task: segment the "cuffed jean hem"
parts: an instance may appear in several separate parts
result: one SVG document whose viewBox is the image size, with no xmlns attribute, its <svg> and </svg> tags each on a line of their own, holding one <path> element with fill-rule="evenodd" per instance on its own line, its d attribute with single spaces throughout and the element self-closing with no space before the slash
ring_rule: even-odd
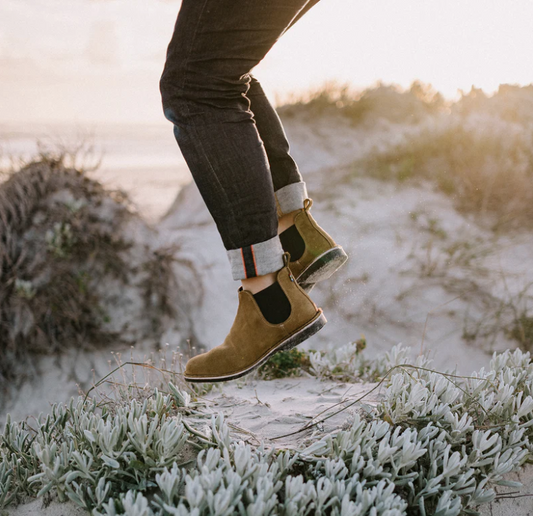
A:
<svg viewBox="0 0 533 516">
<path fill-rule="evenodd" d="M 284 266 L 283 255 L 284 252 L 278 235 L 277 236 L 263 242 L 237 249 L 228 250 L 227 253 L 229 259 L 234 280 L 242 280 L 271 273 L 279 270 Z"/>
<path fill-rule="evenodd" d="M 297 210 L 304 208 L 304 202 L 308 197 L 308 195 L 305 182 L 302 181 L 290 184 L 279 189 L 275 193 L 278 217 L 279 217 Z"/>
</svg>

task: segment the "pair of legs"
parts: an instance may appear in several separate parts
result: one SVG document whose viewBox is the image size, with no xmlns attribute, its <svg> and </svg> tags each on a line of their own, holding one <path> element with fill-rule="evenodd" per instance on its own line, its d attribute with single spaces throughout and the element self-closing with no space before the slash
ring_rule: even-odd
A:
<svg viewBox="0 0 533 516">
<path fill-rule="evenodd" d="M 277 231 L 292 224 L 291 213 L 302 208 L 307 195 L 305 185 L 295 162 L 289 153 L 289 145 L 279 117 L 269 102 L 259 82 L 250 72 L 264 57 L 281 35 L 319 0 L 183 0 L 169 47 L 160 85 L 165 116 L 174 124 L 174 134 L 201 194 L 216 224 L 228 254 L 234 280 L 242 280 L 245 288 L 256 292 L 274 281 L 273 273 L 283 267 L 283 251 Z"/>
</svg>

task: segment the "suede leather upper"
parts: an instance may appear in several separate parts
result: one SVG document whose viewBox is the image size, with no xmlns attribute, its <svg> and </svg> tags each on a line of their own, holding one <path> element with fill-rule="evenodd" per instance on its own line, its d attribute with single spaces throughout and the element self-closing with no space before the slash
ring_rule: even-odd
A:
<svg viewBox="0 0 533 516">
<path fill-rule="evenodd" d="M 305 243 L 305 250 L 302 256 L 297 260 L 290 262 L 289 266 L 293 274 L 296 278 L 319 256 L 337 245 L 334 241 L 316 222 L 308 210 L 310 206 L 297 213 L 294 219 L 297 229 Z"/>
<path fill-rule="evenodd" d="M 264 318 L 251 292 L 239 289 L 239 303 L 236 317 L 228 335 L 222 344 L 206 353 L 193 357 L 188 361 L 185 372 L 186 377 L 198 379 L 228 376 L 237 374 L 251 367 L 290 336 L 308 324 L 321 313 L 314 303 L 291 276 L 290 271 L 286 265 L 277 273 L 277 280 L 288 298 L 291 305 L 291 314 L 285 322 L 277 325 L 271 324 Z"/>
</svg>

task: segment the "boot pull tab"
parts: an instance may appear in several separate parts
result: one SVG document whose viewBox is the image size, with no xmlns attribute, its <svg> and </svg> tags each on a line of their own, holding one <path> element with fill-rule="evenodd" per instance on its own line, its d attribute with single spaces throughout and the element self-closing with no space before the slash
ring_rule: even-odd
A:
<svg viewBox="0 0 533 516">
<path fill-rule="evenodd" d="M 312 199 L 308 198 L 304 200 L 304 209 L 305 211 L 309 211 L 313 203 Z"/>
<path fill-rule="evenodd" d="M 292 282 L 296 281 L 289 266 L 290 260 L 290 253 L 288 252 L 284 252 L 283 255 L 284 266 L 287 267 L 288 273 L 289 271 L 289 276 Z"/>
</svg>

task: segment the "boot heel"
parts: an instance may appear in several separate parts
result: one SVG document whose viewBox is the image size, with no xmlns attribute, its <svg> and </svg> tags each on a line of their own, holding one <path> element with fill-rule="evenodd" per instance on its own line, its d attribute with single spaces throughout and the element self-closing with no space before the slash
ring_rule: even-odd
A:
<svg viewBox="0 0 533 516">
<path fill-rule="evenodd" d="M 292 349 L 312 336 L 317 333 L 320 329 L 324 327 L 327 322 L 327 320 L 321 309 L 319 307 L 319 315 L 312 321 L 309 324 L 302 328 L 288 339 L 282 343 L 280 347 L 278 347 L 276 351 L 284 351 Z"/>
<path fill-rule="evenodd" d="M 346 253 L 341 246 L 337 246 L 330 249 L 318 257 L 298 276 L 297 281 L 302 288 L 307 292 L 309 292 L 317 282 L 327 279 L 331 276 L 347 261 L 348 257 Z"/>
</svg>

